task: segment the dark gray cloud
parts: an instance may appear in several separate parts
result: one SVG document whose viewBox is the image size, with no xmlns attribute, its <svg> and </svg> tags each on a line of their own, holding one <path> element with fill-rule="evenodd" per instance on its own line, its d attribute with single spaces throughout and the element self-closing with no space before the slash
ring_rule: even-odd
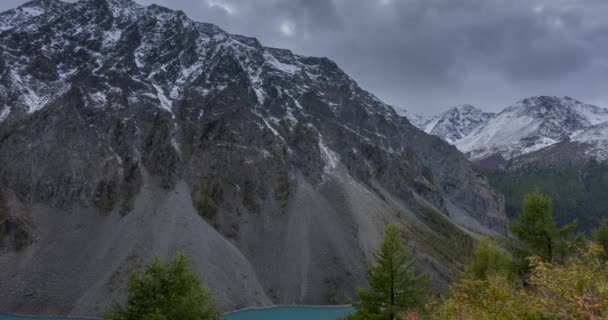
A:
<svg viewBox="0 0 608 320">
<path fill-rule="evenodd" d="M 264 45 L 287 48 L 304 55 L 326 56 L 334 60 L 364 87 L 389 103 L 405 107 L 423 114 L 434 113 L 456 104 L 469 103 L 490 110 L 497 110 L 527 96 L 544 94 L 573 96 L 583 101 L 608 107 L 608 54 L 608 1 L 600 0 L 254 0 L 136 0 L 145 5 L 153 3 L 182 10 L 195 20 L 215 23 L 229 32 L 258 37 Z M 18 0 L 2 0 L 0 11 L 25 2 Z"/>
</svg>

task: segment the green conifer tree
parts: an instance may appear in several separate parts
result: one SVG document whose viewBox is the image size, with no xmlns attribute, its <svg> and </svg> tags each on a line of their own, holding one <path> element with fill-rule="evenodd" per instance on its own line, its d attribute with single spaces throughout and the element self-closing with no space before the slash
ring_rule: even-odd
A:
<svg viewBox="0 0 608 320">
<path fill-rule="evenodd" d="M 525 244 L 531 255 L 536 255 L 540 257 L 545 261 L 549 261 L 553 258 L 555 249 L 555 240 L 557 232 L 554 220 L 552 215 L 553 211 L 551 198 L 538 192 L 534 192 L 526 195 L 524 199 L 523 210 L 518 217 L 516 221 L 511 224 L 511 231 Z"/>
<path fill-rule="evenodd" d="M 128 293 L 126 307 L 116 304 L 106 312 L 105 318 L 111 320 L 172 320 L 176 319 L 185 320 L 198 320 L 221 319 L 221 314 L 213 302 L 209 292 L 199 278 L 196 272 L 189 268 L 187 257 L 182 253 L 178 253 L 169 263 L 158 258 L 142 268 L 130 273 L 127 285 Z"/>
<path fill-rule="evenodd" d="M 374 262 L 368 262 L 367 279 L 369 283 L 370 290 L 358 289 L 357 294 L 361 302 L 356 305 L 357 311 L 353 317 L 357 319 L 380 320 L 391 320 L 398 319 L 401 314 L 408 310 L 422 305 L 428 289 L 428 277 L 415 273 L 416 261 L 403 243 L 398 226 L 394 224 L 387 224 L 385 235 L 380 248 L 374 255 Z"/>
<path fill-rule="evenodd" d="M 467 262 L 465 268 L 466 274 L 471 276 L 477 279 L 484 280 L 491 275 L 498 274 L 507 277 L 511 277 L 515 271 L 512 257 L 500 248 L 495 241 L 488 237 L 485 237 L 475 245 L 473 255 Z"/>
</svg>

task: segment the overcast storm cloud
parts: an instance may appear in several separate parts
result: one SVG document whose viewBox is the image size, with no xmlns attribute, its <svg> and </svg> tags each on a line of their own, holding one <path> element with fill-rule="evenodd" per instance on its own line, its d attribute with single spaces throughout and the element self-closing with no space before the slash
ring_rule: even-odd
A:
<svg viewBox="0 0 608 320">
<path fill-rule="evenodd" d="M 299 54 L 329 57 L 335 61 L 363 87 L 387 102 L 423 114 L 433 114 L 457 104 L 470 103 L 487 110 L 498 110 L 528 96 L 539 95 L 571 96 L 586 102 L 608 107 L 608 22 L 608 1 L 602 0 L 254 0 L 136 0 L 145 6 L 154 3 L 186 12 L 194 20 L 211 22 L 232 33 L 255 36 L 266 46 L 287 48 Z M 5 10 L 27 1 L 1 0 L 0 9 Z"/>
</svg>

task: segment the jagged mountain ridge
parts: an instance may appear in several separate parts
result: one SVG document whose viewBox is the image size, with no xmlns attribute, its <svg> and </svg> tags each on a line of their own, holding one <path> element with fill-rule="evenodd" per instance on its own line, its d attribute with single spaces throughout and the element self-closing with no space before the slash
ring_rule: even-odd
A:
<svg viewBox="0 0 608 320">
<path fill-rule="evenodd" d="M 486 112 L 480 109 L 470 105 L 465 104 L 455 106 L 436 116 L 428 117 L 419 116 L 404 109 L 399 110 L 400 115 L 407 118 L 414 125 L 420 129 L 430 134 L 437 136 L 451 144 L 455 143 L 464 137 L 476 128 L 488 121 L 495 114 Z"/>
<path fill-rule="evenodd" d="M 14 29 L 13 43 L 3 46 L 9 54 L 13 46 L 27 45 L 23 41 L 32 41 L 28 46 L 41 48 L 43 53 L 31 61 L 22 62 L 23 57 L 8 56 L 3 59 L 3 64 L 11 64 L 11 70 L 5 79 L 13 82 L 4 84 L 8 89 L 3 92 L 4 103 L 14 107 L 2 109 L 3 118 L 10 120 L 11 116 L 37 111 L 53 98 L 67 90 L 65 85 L 77 79 L 84 69 L 102 77 L 112 75 L 106 83 L 99 83 L 98 90 L 111 91 L 118 84 L 137 89 L 139 97 L 126 97 L 134 101 L 154 99 L 160 107 L 169 111 L 172 101 L 183 94 L 180 90 L 186 82 L 198 77 L 216 66 L 221 56 L 228 55 L 237 61 L 245 72 L 260 105 L 266 93 L 262 85 L 262 76 L 297 74 L 309 81 L 315 81 L 319 74 L 318 68 L 327 63 L 329 67 L 335 67 L 334 63 L 326 59 L 314 59 L 294 55 L 287 50 L 263 48 L 256 39 L 234 35 L 230 35 L 213 25 L 191 21 L 181 12 L 175 12 L 158 6 L 142 7 L 128 0 L 81 1 L 73 5 L 57 1 L 39 0 L 3 14 L 3 28 L 6 32 Z M 27 31 L 31 20 L 41 19 L 49 26 L 65 16 L 61 15 L 54 17 L 45 13 L 47 9 L 51 13 L 69 9 L 72 13 L 80 10 L 81 15 L 64 23 L 50 34 L 37 39 L 20 38 L 18 33 L 20 27 Z M 207 79 L 205 83 L 198 84 L 202 92 L 206 94 L 225 87 L 230 79 Z M 109 98 L 99 91 L 89 93 L 87 103 L 112 106 L 114 95 Z M 172 37 L 162 32 L 183 28 L 182 38 Z M 135 48 L 130 41 L 139 31 L 145 35 Z M 100 23 L 109 23 L 103 14 L 112 15 L 111 25 L 105 26 L 106 30 L 98 28 Z M 336 78 L 328 81 L 352 81 L 343 73 L 339 73 Z M 146 14 L 154 16 L 153 23 L 144 24 Z M 26 79 L 21 76 L 34 68 L 36 72 Z M 62 54 L 63 61 L 54 67 L 58 54 Z M 132 54 L 114 50 L 121 45 Z M 143 20 L 137 26 L 127 25 L 137 19 Z M 22 96 L 8 95 L 11 91 L 23 92 Z M 87 45 L 77 47 L 66 39 Z M 89 10 L 89 6 L 97 6 L 98 10 L 93 12 Z"/>
<path fill-rule="evenodd" d="M 568 97 L 561 98 L 541 96 L 525 99 L 512 106 L 505 109 L 472 132 L 468 136 L 457 142 L 456 146 L 472 160 L 479 160 L 494 156 L 499 156 L 507 160 L 542 149 L 553 144 L 573 138 L 584 130 L 592 126 L 608 120 L 608 110 L 586 104 Z"/>
<path fill-rule="evenodd" d="M 473 161 L 500 158 L 504 161 L 536 152 L 550 146 L 571 141 L 580 148 L 591 148 L 583 153 L 598 160 L 605 160 L 603 142 L 606 137 L 603 123 L 608 121 L 608 110 L 581 102 L 569 97 L 538 96 L 525 99 L 503 110 L 497 114 L 487 113 L 468 105 L 454 107 L 440 115 L 425 119 L 408 112 L 401 112 L 402 116 L 413 119 L 412 123 L 426 132 L 433 134 L 454 145 Z"/>
<path fill-rule="evenodd" d="M 398 221 L 406 231 L 408 242 L 439 288 L 462 262 L 462 250 L 470 245 L 469 229 L 504 235 L 506 224 L 501 196 L 496 195 L 452 146 L 417 129 L 395 113 L 393 109 L 362 89 L 330 59 L 299 56 L 287 50 L 263 47 L 256 39 L 226 33 L 216 26 L 192 21 L 183 13 L 152 5 L 146 8 L 128 0 L 82 0 L 73 4 L 50 0 L 37 0 L 0 15 L 0 193 L 7 209 L 0 222 L 16 221 L 25 238 L 9 233 L 16 245 L 0 249 L 1 312 L 16 313 L 98 316 L 114 298 L 122 298 L 126 271 L 134 264 L 156 255 L 167 256 L 184 249 L 204 276 L 224 310 L 277 303 L 325 304 L 338 302 L 364 281 L 365 259 L 377 245 L 386 221 Z"/>
<path fill-rule="evenodd" d="M 459 105 L 451 108 L 442 114 L 429 120 L 425 125 L 425 132 L 435 135 L 452 144 L 460 140 L 472 131 L 492 118 L 494 114 L 485 112 L 471 105 Z"/>
</svg>

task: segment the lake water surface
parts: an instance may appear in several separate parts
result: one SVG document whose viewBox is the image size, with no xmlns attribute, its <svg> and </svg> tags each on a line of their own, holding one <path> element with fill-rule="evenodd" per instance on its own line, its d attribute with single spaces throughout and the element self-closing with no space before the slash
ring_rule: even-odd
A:
<svg viewBox="0 0 608 320">
<path fill-rule="evenodd" d="M 354 307 L 277 307 L 273 308 L 239 311 L 226 314 L 227 320 L 336 320 L 349 314 L 354 311 Z M 0 315 L 0 320 L 80 320 L 82 319 L 71 318 L 49 317 L 24 317 L 4 315 Z"/>
<path fill-rule="evenodd" d="M 227 314 L 227 318 L 230 320 L 335 320 L 345 316 L 353 312 L 355 308 L 351 307 L 278 307 L 273 308 L 254 310 L 245 310 Z"/>
</svg>

